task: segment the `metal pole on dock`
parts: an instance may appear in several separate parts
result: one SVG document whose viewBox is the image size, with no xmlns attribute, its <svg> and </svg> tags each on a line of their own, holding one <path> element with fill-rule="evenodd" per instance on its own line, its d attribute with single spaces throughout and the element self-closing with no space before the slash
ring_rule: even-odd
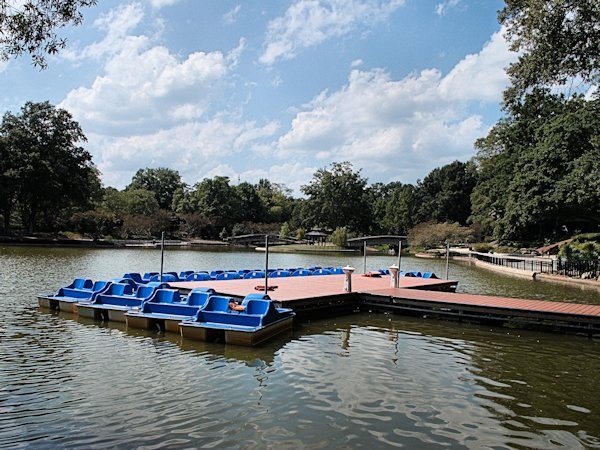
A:
<svg viewBox="0 0 600 450">
<path fill-rule="evenodd" d="M 264 291 L 265 296 L 268 292 L 268 283 L 269 253 L 269 236 L 267 233 L 265 236 L 265 272 Z"/>
<path fill-rule="evenodd" d="M 399 285 L 400 274 L 401 268 L 402 248 L 402 240 L 399 240 L 398 260 L 397 264 L 398 270 L 397 274 L 398 282 L 398 287 Z"/>
<path fill-rule="evenodd" d="M 160 282 L 161 284 L 163 280 L 164 260 L 164 237 L 165 235 L 164 230 L 161 234 L 161 253 L 160 272 Z"/>
<path fill-rule="evenodd" d="M 367 266 L 367 241 L 365 240 L 363 244 L 363 251 L 364 255 L 363 260 L 364 258 L 363 265 L 363 273 L 366 274 Z"/>
<path fill-rule="evenodd" d="M 398 264 L 397 264 L 399 271 L 401 270 L 402 246 L 402 242 L 400 239 L 399 243 L 398 258 Z"/>
<path fill-rule="evenodd" d="M 448 241 L 446 244 L 446 258 L 445 275 L 445 279 L 449 280 L 449 256 L 450 244 Z"/>
</svg>

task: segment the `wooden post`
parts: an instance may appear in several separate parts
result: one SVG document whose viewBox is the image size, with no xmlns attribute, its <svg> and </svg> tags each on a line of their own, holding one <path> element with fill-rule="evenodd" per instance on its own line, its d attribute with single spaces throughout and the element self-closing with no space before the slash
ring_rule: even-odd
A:
<svg viewBox="0 0 600 450">
<path fill-rule="evenodd" d="M 161 234 L 161 252 L 160 271 L 160 282 L 161 284 L 163 280 L 164 260 L 164 237 L 165 235 L 164 230 Z"/>
</svg>

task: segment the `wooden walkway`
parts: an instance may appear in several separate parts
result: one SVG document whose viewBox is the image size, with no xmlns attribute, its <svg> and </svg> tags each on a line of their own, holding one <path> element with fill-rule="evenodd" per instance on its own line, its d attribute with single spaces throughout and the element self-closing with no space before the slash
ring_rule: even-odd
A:
<svg viewBox="0 0 600 450">
<path fill-rule="evenodd" d="M 401 277 L 401 288 L 390 288 L 390 276 L 378 278 L 363 277 L 359 274 L 352 277 L 353 293 L 346 293 L 343 288 L 345 275 L 279 278 L 269 280 L 269 284 L 278 287 L 273 291 L 269 291 L 269 295 L 278 306 L 293 308 L 301 317 L 320 313 L 335 314 L 361 310 L 372 310 L 393 311 L 406 314 L 451 318 L 461 320 L 490 322 L 517 327 L 555 329 L 582 332 L 590 335 L 600 333 L 600 305 L 592 305 L 455 293 L 456 281 Z M 255 287 L 264 283 L 261 279 L 235 280 L 171 283 L 169 284 L 185 293 L 196 287 L 210 287 L 225 295 L 241 297 L 253 292 L 258 292 Z"/>
<path fill-rule="evenodd" d="M 269 279 L 268 286 L 276 286 L 276 289 L 268 292 L 272 300 L 289 306 L 294 301 L 348 294 L 344 290 L 344 283 L 345 275 L 328 275 L 324 276 L 290 277 Z M 254 289 L 258 286 L 264 285 L 264 279 L 245 279 L 241 280 L 200 281 L 169 283 L 173 287 L 185 293 L 197 287 L 209 287 L 222 294 L 237 297 L 243 297 L 250 293 L 263 291 Z M 455 289 L 458 282 L 453 280 L 427 279 L 412 277 L 401 277 L 401 287 L 412 289 L 444 290 Z M 390 276 L 383 276 L 379 278 L 367 277 L 357 274 L 352 277 L 353 291 L 359 293 L 388 288 L 390 284 Z"/>
</svg>

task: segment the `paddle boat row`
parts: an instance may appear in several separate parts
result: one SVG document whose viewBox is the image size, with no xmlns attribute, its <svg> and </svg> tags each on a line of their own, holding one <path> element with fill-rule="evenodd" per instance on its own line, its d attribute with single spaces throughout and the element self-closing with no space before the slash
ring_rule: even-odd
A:
<svg viewBox="0 0 600 450">
<path fill-rule="evenodd" d="M 206 341 L 222 340 L 230 344 L 254 346 L 278 334 L 292 329 L 294 313 L 290 308 L 275 308 L 267 295 L 254 293 L 247 296 L 241 301 L 233 297 L 219 295 L 211 288 L 195 288 L 184 299 L 177 290 L 169 289 L 167 284 L 155 282 L 137 286 L 120 279 L 103 282 L 94 282 L 84 279 L 76 279 L 69 285 L 59 289 L 56 294 L 38 296 L 40 306 L 78 314 L 96 320 L 126 322 L 128 327 L 176 332 L 187 338 Z"/>
<path fill-rule="evenodd" d="M 163 272 L 161 279 L 159 272 L 148 272 L 143 275 L 134 272 L 124 274 L 123 278 L 130 279 L 139 284 L 143 284 L 160 281 L 165 282 L 200 281 L 243 279 L 256 279 L 265 278 L 265 271 L 261 269 L 244 269 L 242 270 L 224 270 L 202 271 L 195 271 L 189 270 L 178 272 Z M 295 276 L 305 276 L 322 275 L 343 274 L 342 267 L 330 267 L 313 266 L 306 268 L 287 268 L 269 269 L 268 274 L 268 278 L 277 278 Z"/>
</svg>

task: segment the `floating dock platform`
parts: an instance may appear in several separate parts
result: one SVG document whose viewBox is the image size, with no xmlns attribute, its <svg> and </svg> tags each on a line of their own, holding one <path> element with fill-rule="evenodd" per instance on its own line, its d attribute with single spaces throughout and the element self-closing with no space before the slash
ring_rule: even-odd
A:
<svg viewBox="0 0 600 450">
<path fill-rule="evenodd" d="M 390 276 L 364 277 L 359 274 L 352 277 L 353 292 L 344 292 L 344 275 L 278 278 L 269 280 L 269 286 L 277 286 L 268 292 L 274 304 L 279 307 L 292 308 L 299 318 L 373 310 L 473 322 L 480 322 L 511 327 L 581 333 L 592 336 L 600 333 L 600 305 L 589 305 L 573 303 L 521 299 L 459 293 L 454 292 L 458 282 L 450 280 L 400 277 L 400 288 L 390 288 Z M 264 283 L 263 279 L 206 281 L 169 283 L 171 287 L 176 288 L 185 293 L 196 287 L 210 287 L 224 295 L 242 297 Z"/>
</svg>

